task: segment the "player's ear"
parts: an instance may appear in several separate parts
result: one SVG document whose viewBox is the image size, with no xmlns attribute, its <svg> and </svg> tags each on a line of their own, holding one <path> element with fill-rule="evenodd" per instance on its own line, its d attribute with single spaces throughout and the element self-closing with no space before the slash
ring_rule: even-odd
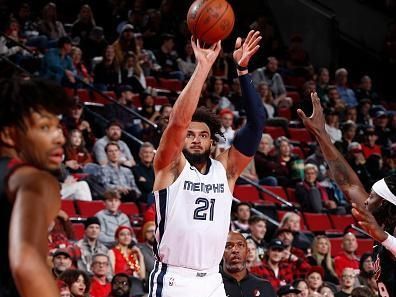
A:
<svg viewBox="0 0 396 297">
<path fill-rule="evenodd" d="M 16 131 L 15 127 L 4 127 L 0 132 L 0 142 L 4 145 L 8 147 L 15 147 L 16 141 Z"/>
</svg>

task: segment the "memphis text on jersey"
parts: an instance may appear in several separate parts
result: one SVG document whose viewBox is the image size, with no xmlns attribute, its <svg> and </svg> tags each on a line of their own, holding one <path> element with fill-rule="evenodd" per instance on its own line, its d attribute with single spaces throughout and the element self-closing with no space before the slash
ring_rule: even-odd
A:
<svg viewBox="0 0 396 297">
<path fill-rule="evenodd" d="M 212 193 L 224 193 L 224 183 L 213 184 L 195 183 L 191 181 L 184 181 L 184 186 L 183 190 L 195 192 Z"/>
</svg>

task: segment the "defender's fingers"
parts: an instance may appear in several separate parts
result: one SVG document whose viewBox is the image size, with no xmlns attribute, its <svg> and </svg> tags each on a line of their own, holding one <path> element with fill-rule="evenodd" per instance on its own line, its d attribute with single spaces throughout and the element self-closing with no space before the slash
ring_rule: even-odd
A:
<svg viewBox="0 0 396 297">
<path fill-rule="evenodd" d="M 305 113 L 301 109 L 297 109 L 297 113 L 301 119 L 302 120 L 308 119 L 307 118 L 307 117 Z"/>
<path fill-rule="evenodd" d="M 239 49 L 241 46 L 242 42 L 242 38 L 240 37 L 239 36 L 236 40 L 235 45 L 235 49 Z"/>
<path fill-rule="evenodd" d="M 249 44 L 250 41 L 255 31 L 254 30 L 250 30 L 245 40 L 245 43 L 248 44 Z"/>
</svg>

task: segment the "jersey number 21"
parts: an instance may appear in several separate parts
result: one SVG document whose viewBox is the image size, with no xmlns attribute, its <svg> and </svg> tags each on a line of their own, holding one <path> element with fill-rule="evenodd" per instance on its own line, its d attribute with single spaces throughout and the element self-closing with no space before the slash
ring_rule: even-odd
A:
<svg viewBox="0 0 396 297">
<path fill-rule="evenodd" d="M 194 214 L 193 218 L 197 220 L 206 220 L 208 215 L 208 211 L 207 211 L 209 208 L 209 221 L 213 221 L 214 213 L 214 211 L 215 199 L 211 199 L 209 200 L 206 198 L 200 197 L 196 199 L 195 204 L 199 206 L 194 210 Z"/>
</svg>

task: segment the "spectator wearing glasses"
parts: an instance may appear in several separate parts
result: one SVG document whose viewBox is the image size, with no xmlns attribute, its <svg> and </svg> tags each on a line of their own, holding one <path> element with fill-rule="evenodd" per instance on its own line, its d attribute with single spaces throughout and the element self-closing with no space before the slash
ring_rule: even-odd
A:
<svg viewBox="0 0 396 297">
<path fill-rule="evenodd" d="M 129 297 L 129 294 L 131 290 L 132 284 L 131 286 L 131 281 L 128 275 L 124 273 L 119 273 L 115 275 L 114 276 L 111 283 L 111 291 L 109 297 Z"/>
<path fill-rule="evenodd" d="M 107 297 L 111 290 L 111 285 L 107 278 L 110 271 L 109 267 L 110 267 L 109 257 L 105 254 L 97 254 L 93 256 L 91 268 L 93 275 L 91 279 L 90 297 Z"/>
<path fill-rule="evenodd" d="M 341 287 L 340 291 L 335 294 L 335 297 L 350 297 L 355 284 L 356 278 L 355 272 L 353 268 L 346 267 L 342 272 L 340 280 L 341 286 Z"/>
</svg>

